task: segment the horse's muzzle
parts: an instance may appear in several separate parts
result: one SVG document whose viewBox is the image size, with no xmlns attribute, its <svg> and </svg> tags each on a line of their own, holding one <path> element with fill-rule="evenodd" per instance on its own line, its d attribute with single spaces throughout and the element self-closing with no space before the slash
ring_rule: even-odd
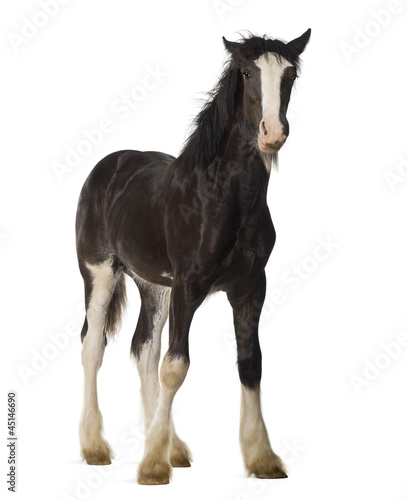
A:
<svg viewBox="0 0 407 500">
<path fill-rule="evenodd" d="M 279 150 L 284 144 L 288 136 L 282 135 L 280 139 L 276 140 L 273 142 L 266 142 L 266 137 L 259 135 L 258 140 L 258 144 L 259 148 L 262 152 L 269 153 L 275 153 L 279 151 Z"/>
</svg>

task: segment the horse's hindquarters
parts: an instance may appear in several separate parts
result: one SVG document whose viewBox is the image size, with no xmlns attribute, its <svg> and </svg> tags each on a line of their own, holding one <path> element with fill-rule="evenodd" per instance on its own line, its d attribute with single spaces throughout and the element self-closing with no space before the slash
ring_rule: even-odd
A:
<svg viewBox="0 0 407 500">
<path fill-rule="evenodd" d="M 79 261 L 94 264 L 106 261 L 112 255 L 130 271 L 146 279 L 163 279 L 163 275 L 171 271 L 166 251 L 165 237 L 163 227 L 164 201 L 162 195 L 164 168 L 173 160 L 171 156 L 155 152 L 121 151 L 106 157 L 95 167 L 84 184 L 78 206 L 77 219 L 77 247 Z"/>
</svg>

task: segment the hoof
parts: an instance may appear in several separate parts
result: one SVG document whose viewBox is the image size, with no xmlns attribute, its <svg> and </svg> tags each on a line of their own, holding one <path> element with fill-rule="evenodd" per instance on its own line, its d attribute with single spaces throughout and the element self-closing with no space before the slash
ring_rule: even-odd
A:
<svg viewBox="0 0 407 500">
<path fill-rule="evenodd" d="M 277 470 L 277 471 L 261 473 L 256 474 L 256 477 L 260 479 L 281 479 L 286 478 L 288 477 L 286 473 L 285 472 L 281 470 Z"/>
<path fill-rule="evenodd" d="M 87 464 L 92 465 L 111 465 L 111 459 L 113 455 L 109 445 L 106 442 L 96 448 L 90 449 L 86 449 L 86 448 L 82 450 L 82 456 L 84 460 L 86 460 Z"/>
<path fill-rule="evenodd" d="M 138 483 L 142 485 L 152 485 L 169 484 L 172 470 L 170 463 L 155 459 L 151 457 L 143 459 L 140 465 L 138 472 Z"/>
<path fill-rule="evenodd" d="M 169 476 L 163 476 L 161 477 L 155 478 L 151 478 L 145 477 L 147 478 L 141 478 L 143 477 L 138 478 L 138 484 L 143 485 L 158 485 L 169 484 Z"/>
<path fill-rule="evenodd" d="M 111 464 L 111 460 L 109 459 L 100 459 L 96 457 L 95 458 L 91 458 L 86 460 L 87 464 L 90 465 L 109 465 Z"/>
<path fill-rule="evenodd" d="M 280 458 L 272 452 L 271 452 L 257 458 L 256 462 L 247 465 L 247 469 L 249 473 L 255 476 L 260 479 L 280 479 L 288 477 L 285 471 L 284 465 Z"/>
<path fill-rule="evenodd" d="M 171 459 L 171 466 L 173 467 L 184 468 L 191 467 L 191 464 L 189 460 L 185 459 L 183 460 Z"/>
<path fill-rule="evenodd" d="M 170 461 L 172 467 L 191 467 L 191 463 L 192 459 L 191 457 L 191 453 L 186 443 L 181 440 L 177 435 L 174 435 L 171 446 Z"/>
</svg>

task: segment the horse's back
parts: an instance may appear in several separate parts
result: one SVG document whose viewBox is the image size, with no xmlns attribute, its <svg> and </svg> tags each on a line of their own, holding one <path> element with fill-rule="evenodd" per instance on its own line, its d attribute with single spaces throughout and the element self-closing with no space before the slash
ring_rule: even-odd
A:
<svg viewBox="0 0 407 500">
<path fill-rule="evenodd" d="M 122 150 L 108 155 L 98 162 L 89 175 L 85 182 L 81 192 L 80 203 L 84 196 L 104 196 L 108 187 L 112 187 L 116 181 L 120 184 L 127 181 L 133 177 L 137 176 L 139 182 L 152 177 L 164 169 L 170 163 L 175 159 L 173 156 L 158 152 L 144 152 L 132 150 Z"/>
<path fill-rule="evenodd" d="M 131 244 L 133 237 L 141 236 L 140 232 L 150 231 L 156 229 L 157 211 L 157 204 L 154 200 L 160 200 L 160 194 L 163 183 L 163 173 L 165 169 L 175 158 L 170 155 L 158 152 L 145 152 L 129 150 L 123 150 L 111 154 L 102 159 L 93 169 L 83 185 L 78 204 L 76 223 L 77 250 L 79 259 L 91 263 L 103 262 L 110 254 L 119 252 L 118 246 L 124 246 L 122 241 L 125 237 Z"/>
</svg>

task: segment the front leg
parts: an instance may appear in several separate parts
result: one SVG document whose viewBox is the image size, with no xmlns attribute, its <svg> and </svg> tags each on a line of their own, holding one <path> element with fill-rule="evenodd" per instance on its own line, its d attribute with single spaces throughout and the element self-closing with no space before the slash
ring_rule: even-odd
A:
<svg viewBox="0 0 407 500">
<path fill-rule="evenodd" d="M 138 482 L 145 485 L 168 484 L 172 471 L 170 460 L 170 455 L 172 435 L 171 418 L 171 409 L 173 398 L 185 379 L 189 365 L 189 361 L 183 356 L 175 357 L 169 348 L 166 354 L 161 365 L 160 374 L 161 387 L 158 401 L 158 405 L 146 437 L 144 455 L 138 471 Z"/>
<path fill-rule="evenodd" d="M 235 294 L 231 293 L 227 295 L 233 308 L 235 329 L 238 352 L 238 365 L 239 375 L 242 387 L 240 435 L 240 441 L 245 467 L 249 475 L 253 474 L 259 478 L 283 478 L 287 477 L 284 466 L 281 460 L 274 452 L 271 447 L 266 427 L 262 416 L 260 398 L 260 389 L 262 357 L 258 337 L 258 326 L 261 309 L 264 301 L 266 286 L 265 273 L 263 272 L 255 287 L 248 293 L 243 294 L 241 290 Z"/>
<path fill-rule="evenodd" d="M 176 437 L 171 417 L 171 409 L 173 400 L 176 393 L 181 386 L 186 376 L 189 365 L 189 356 L 188 337 L 190 325 L 195 311 L 202 302 L 205 296 L 200 294 L 196 297 L 196 288 L 188 284 L 186 280 L 174 278 L 174 283 L 171 296 L 169 334 L 169 348 L 163 359 L 160 371 L 160 380 L 161 384 L 157 407 L 146 437 L 144 455 L 138 471 L 138 483 L 148 485 L 169 483 L 172 470 L 172 466 L 189 466 L 190 454 L 188 448 L 180 439 Z"/>
</svg>

